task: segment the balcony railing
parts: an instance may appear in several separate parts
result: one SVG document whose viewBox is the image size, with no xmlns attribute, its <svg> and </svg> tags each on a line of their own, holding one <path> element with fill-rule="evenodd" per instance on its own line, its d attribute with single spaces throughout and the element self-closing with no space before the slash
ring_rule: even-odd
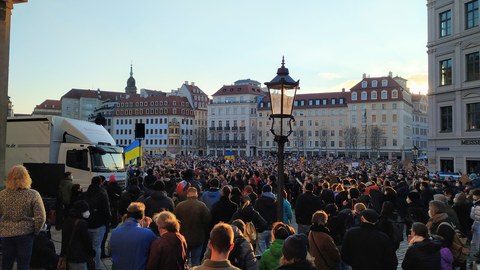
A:
<svg viewBox="0 0 480 270">
<path fill-rule="evenodd" d="M 232 129 L 232 131 L 237 131 L 238 129 L 238 127 L 237 126 L 233 126 Z"/>
<path fill-rule="evenodd" d="M 230 130 L 230 126 L 228 126 L 224 127 L 224 129 L 225 131 L 229 131 Z"/>
<path fill-rule="evenodd" d="M 221 131 L 222 129 L 222 127 L 217 127 L 216 129 Z"/>
<path fill-rule="evenodd" d="M 245 131 L 246 129 L 246 127 L 240 127 L 240 131 Z"/>
<path fill-rule="evenodd" d="M 215 127 L 209 127 L 209 130 L 215 130 Z"/>
</svg>

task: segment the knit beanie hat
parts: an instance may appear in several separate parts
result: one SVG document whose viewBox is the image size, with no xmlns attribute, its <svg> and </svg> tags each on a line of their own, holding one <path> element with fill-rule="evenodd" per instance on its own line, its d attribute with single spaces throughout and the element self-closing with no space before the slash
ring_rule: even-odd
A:
<svg viewBox="0 0 480 270">
<path fill-rule="evenodd" d="M 159 180 L 155 181 L 155 182 L 153 186 L 153 190 L 160 191 L 165 191 L 165 185 L 163 181 L 162 180 Z"/>
<path fill-rule="evenodd" d="M 305 234 L 295 234 L 290 236 L 285 240 L 282 248 L 282 252 L 285 259 L 290 260 L 296 258 L 301 260 L 305 260 L 307 255 L 307 246 L 308 242 L 307 238 Z"/>
<path fill-rule="evenodd" d="M 262 188 L 262 192 L 264 193 L 268 192 L 272 192 L 272 186 L 267 184 L 268 185 L 264 185 Z"/>
<path fill-rule="evenodd" d="M 362 212 L 362 217 L 364 217 L 364 219 L 371 223 L 376 223 L 378 220 L 379 216 L 378 214 L 375 210 L 371 209 L 367 209 L 363 211 Z"/>
<path fill-rule="evenodd" d="M 419 192 L 413 191 L 412 191 L 408 193 L 407 197 L 413 202 L 418 202 L 416 201 L 420 200 L 420 196 Z"/>
<path fill-rule="evenodd" d="M 88 203 L 84 200 L 78 200 L 73 204 L 73 208 L 79 213 L 83 213 L 89 210 L 89 206 Z"/>
</svg>

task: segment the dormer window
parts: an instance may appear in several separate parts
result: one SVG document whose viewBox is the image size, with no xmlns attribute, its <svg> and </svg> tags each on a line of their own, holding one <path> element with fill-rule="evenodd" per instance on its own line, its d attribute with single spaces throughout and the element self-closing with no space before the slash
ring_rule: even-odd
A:
<svg viewBox="0 0 480 270">
<path fill-rule="evenodd" d="M 327 105 L 327 99 L 323 99 L 322 102 L 323 105 Z"/>
<path fill-rule="evenodd" d="M 398 90 L 393 90 L 392 93 L 392 98 L 398 98 Z"/>
<path fill-rule="evenodd" d="M 361 93 L 361 100 L 367 100 L 367 91 L 366 93 L 365 91 Z"/>
<path fill-rule="evenodd" d="M 339 104 L 344 104 L 344 98 L 340 98 L 339 100 Z"/>
<path fill-rule="evenodd" d="M 388 97 L 387 91 L 386 90 L 382 90 L 381 95 L 381 99 L 387 99 Z"/>
<path fill-rule="evenodd" d="M 353 92 L 351 96 L 352 101 L 353 100 L 357 100 L 357 93 L 355 92 Z"/>
<path fill-rule="evenodd" d="M 334 98 L 332 99 L 331 100 L 331 104 L 334 105 L 336 104 L 336 99 Z"/>
<path fill-rule="evenodd" d="M 373 80 L 372 83 L 372 87 L 377 87 L 377 80 Z"/>
<path fill-rule="evenodd" d="M 384 79 L 383 81 L 382 79 L 382 87 L 384 87 L 388 86 L 388 80 Z"/>
<path fill-rule="evenodd" d="M 295 100 L 294 102 L 294 106 L 297 107 L 298 105 L 298 100 Z"/>
<path fill-rule="evenodd" d="M 372 100 L 376 100 L 377 98 L 377 91 L 372 91 L 371 94 L 371 98 Z"/>
<path fill-rule="evenodd" d="M 366 88 L 368 84 L 367 81 L 362 81 L 362 88 Z"/>
</svg>

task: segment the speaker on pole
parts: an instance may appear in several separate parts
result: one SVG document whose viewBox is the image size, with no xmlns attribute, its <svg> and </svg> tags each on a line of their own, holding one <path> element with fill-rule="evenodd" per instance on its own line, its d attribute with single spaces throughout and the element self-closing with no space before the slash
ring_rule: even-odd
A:
<svg viewBox="0 0 480 270">
<path fill-rule="evenodd" d="M 145 124 L 143 123 L 136 123 L 135 126 L 135 136 L 136 140 L 138 138 L 145 138 Z"/>
</svg>

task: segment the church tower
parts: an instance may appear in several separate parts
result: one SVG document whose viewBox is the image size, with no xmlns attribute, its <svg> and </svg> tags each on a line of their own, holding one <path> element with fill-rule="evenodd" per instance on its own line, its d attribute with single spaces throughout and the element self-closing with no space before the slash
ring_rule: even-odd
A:
<svg viewBox="0 0 480 270">
<path fill-rule="evenodd" d="M 128 94 L 133 95 L 137 93 L 137 89 L 135 79 L 133 77 L 133 65 L 131 65 L 130 76 L 127 81 L 127 87 L 126 85 L 125 90 L 126 94 Z"/>
</svg>

